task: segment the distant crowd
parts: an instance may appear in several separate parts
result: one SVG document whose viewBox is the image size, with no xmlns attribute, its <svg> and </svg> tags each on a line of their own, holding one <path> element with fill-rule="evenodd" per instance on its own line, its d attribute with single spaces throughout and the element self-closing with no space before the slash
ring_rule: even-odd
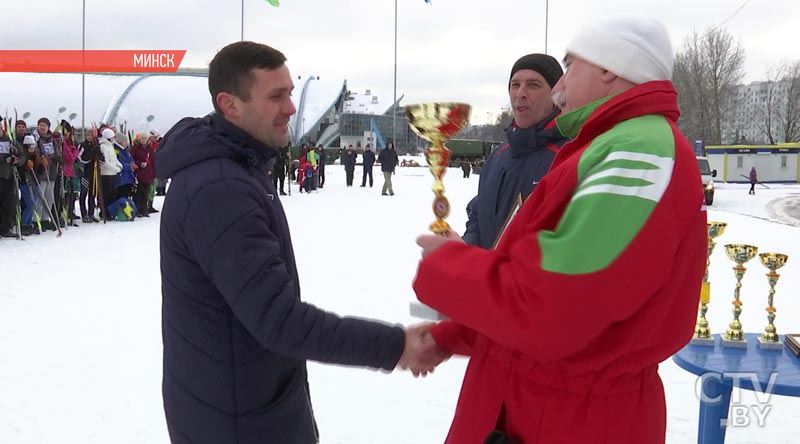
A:
<svg viewBox="0 0 800 444">
<path fill-rule="evenodd" d="M 152 204 L 154 196 L 165 194 L 166 184 L 156 181 L 154 170 L 154 154 L 161 138 L 157 131 L 133 133 L 107 125 L 85 131 L 83 140 L 78 140 L 77 131 L 64 119 L 52 131 L 50 119 L 42 116 L 32 128 L 23 120 L 4 119 L 0 139 L 0 237 L 20 239 L 25 236 L 37 235 L 49 230 L 61 233 L 62 228 L 78 226 L 78 222 L 95 223 L 114 220 L 122 221 L 145 217 L 156 211 Z"/>
</svg>

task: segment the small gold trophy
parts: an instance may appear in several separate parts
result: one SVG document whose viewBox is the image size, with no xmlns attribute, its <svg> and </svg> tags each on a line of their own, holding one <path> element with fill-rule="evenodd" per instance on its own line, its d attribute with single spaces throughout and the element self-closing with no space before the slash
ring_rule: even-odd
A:
<svg viewBox="0 0 800 444">
<path fill-rule="evenodd" d="M 740 244 L 727 244 L 725 247 L 727 256 L 737 264 L 733 268 L 737 281 L 734 293 L 733 310 L 734 318 L 730 323 L 722 340 L 722 346 L 746 348 L 747 346 L 741 323 L 739 319 L 742 310 L 741 307 L 740 295 L 741 281 L 747 269 L 742 265 L 749 261 L 757 254 L 758 250 L 756 246 Z"/>
<path fill-rule="evenodd" d="M 710 257 L 716 245 L 714 239 L 723 234 L 727 225 L 725 222 L 717 222 L 711 221 L 707 223 L 708 236 L 707 259 L 707 263 L 701 288 L 700 301 L 699 317 L 697 321 L 694 335 L 690 343 L 695 345 L 714 346 L 716 342 L 711 335 L 711 331 L 706 316 L 710 299 L 710 283 L 708 279 L 709 273 Z"/>
<path fill-rule="evenodd" d="M 449 213 L 450 207 L 449 202 L 444 195 L 445 189 L 442 180 L 449 162 L 451 151 L 446 148 L 444 142 L 460 131 L 468 122 L 470 114 L 471 106 L 463 103 L 443 102 L 439 103 L 424 103 L 405 106 L 405 110 L 412 130 L 424 139 L 429 141 L 433 144 L 425 153 L 429 168 L 435 179 L 432 190 L 435 194 L 433 209 L 436 219 L 428 228 L 436 234 L 442 235 L 450 229 L 449 225 L 443 220 Z"/>
<path fill-rule="evenodd" d="M 768 313 L 768 324 L 762 334 L 758 339 L 758 346 L 763 349 L 768 349 L 783 350 L 783 344 L 780 340 L 779 336 L 774 325 L 775 314 L 776 310 L 773 304 L 775 290 L 774 289 L 780 275 L 775 271 L 784 265 L 788 259 L 788 255 L 777 253 L 761 253 L 759 256 L 760 262 L 770 271 L 766 275 L 768 279 L 770 287 L 768 298 L 768 306 L 766 310 Z"/>
</svg>

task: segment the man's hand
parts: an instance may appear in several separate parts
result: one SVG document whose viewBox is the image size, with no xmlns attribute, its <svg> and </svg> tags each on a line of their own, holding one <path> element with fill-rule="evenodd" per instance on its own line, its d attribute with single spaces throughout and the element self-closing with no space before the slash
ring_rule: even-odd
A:
<svg viewBox="0 0 800 444">
<path fill-rule="evenodd" d="M 434 235 L 422 235 L 416 238 L 416 243 L 423 249 L 422 254 L 423 257 L 433 252 L 446 242 L 454 241 L 464 243 L 464 242 L 458 234 L 451 230 L 449 230 L 444 236 Z"/>
<path fill-rule="evenodd" d="M 436 323 L 419 324 L 406 328 L 405 347 L 402 355 L 398 363 L 398 367 L 405 369 L 409 369 L 415 377 L 424 376 L 433 372 L 435 367 L 445 360 L 449 359 L 450 354 L 440 349 L 436 344 L 429 330 Z"/>
</svg>

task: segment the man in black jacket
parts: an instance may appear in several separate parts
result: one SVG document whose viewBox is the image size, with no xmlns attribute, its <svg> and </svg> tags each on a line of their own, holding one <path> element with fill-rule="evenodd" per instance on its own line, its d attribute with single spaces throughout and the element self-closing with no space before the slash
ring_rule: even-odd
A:
<svg viewBox="0 0 800 444">
<path fill-rule="evenodd" d="M 381 164 L 381 168 L 384 178 L 384 183 L 382 187 L 382 195 L 387 195 L 387 191 L 392 197 L 394 194 L 391 177 L 398 163 L 398 157 L 396 151 L 395 151 L 393 142 L 388 142 L 387 147 L 379 153 L 379 160 Z"/>
<path fill-rule="evenodd" d="M 423 374 L 447 357 L 436 348 L 424 325 L 408 329 L 356 318 L 342 318 L 301 301 L 298 274 L 286 216 L 266 168 L 288 140 L 288 122 L 295 110 L 290 97 L 293 85 L 283 54 L 271 47 L 251 42 L 237 42 L 222 49 L 209 64 L 209 88 L 216 113 L 204 118 L 184 118 L 167 133 L 155 156 L 158 179 L 171 178 L 171 186 L 161 212 L 160 250 L 162 279 L 163 399 L 170 439 L 174 443 L 254 444 L 258 443 L 311 444 L 319 441 L 311 407 L 307 382 L 306 360 L 391 370 L 398 366 Z"/>
<path fill-rule="evenodd" d="M 346 174 L 346 186 L 351 187 L 353 183 L 355 166 L 357 159 L 357 155 L 353 149 L 353 145 L 349 145 L 346 150 L 342 153 L 341 158 L 341 164 L 344 165 L 345 170 Z"/>
<path fill-rule="evenodd" d="M 564 72 L 557 60 L 547 54 L 530 54 L 520 58 L 512 67 L 509 83 L 509 93 L 514 120 L 506 132 L 508 143 L 489 155 L 480 173 L 478 193 L 467 206 L 468 219 L 463 239 L 466 243 L 487 248 L 493 247 L 519 203 L 530 195 L 538 182 L 548 171 L 556 154 L 565 141 L 555 125 L 555 118 L 560 112 L 551 99 L 551 90 Z"/>
<path fill-rule="evenodd" d="M 287 161 L 290 157 L 290 153 L 288 145 L 281 147 L 275 159 L 272 174 L 274 188 L 279 188 L 279 195 L 286 195 L 284 189 L 284 185 L 286 173 Z"/>
</svg>

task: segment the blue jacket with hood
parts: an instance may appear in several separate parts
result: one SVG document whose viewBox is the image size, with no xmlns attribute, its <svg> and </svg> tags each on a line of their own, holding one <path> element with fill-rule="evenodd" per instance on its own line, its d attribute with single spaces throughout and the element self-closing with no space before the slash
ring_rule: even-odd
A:
<svg viewBox="0 0 800 444">
<path fill-rule="evenodd" d="M 489 155 L 480 173 L 478 193 L 467 206 L 468 219 L 463 239 L 467 244 L 488 248 L 493 247 L 510 215 L 518 196 L 524 200 L 531 194 L 537 182 L 548 172 L 557 152 L 567 139 L 560 134 L 555 124 L 555 118 L 560 112 L 555 109 L 552 114 L 533 127 L 524 129 L 517 127 L 514 122 L 506 131 L 508 143 Z"/>
<path fill-rule="evenodd" d="M 405 335 L 401 328 L 361 319 L 342 318 L 301 301 L 297 270 L 287 220 L 276 191 L 267 173 L 269 164 L 279 150 L 264 145 L 215 114 L 204 118 L 184 118 L 167 133 L 155 156 L 157 178 L 172 180 L 161 214 L 160 242 L 162 283 L 163 401 L 171 443 L 253 444 L 258 443 L 306 444 L 319 442 L 307 384 L 306 359 L 389 370 L 395 368 L 404 348 Z"/>
</svg>

